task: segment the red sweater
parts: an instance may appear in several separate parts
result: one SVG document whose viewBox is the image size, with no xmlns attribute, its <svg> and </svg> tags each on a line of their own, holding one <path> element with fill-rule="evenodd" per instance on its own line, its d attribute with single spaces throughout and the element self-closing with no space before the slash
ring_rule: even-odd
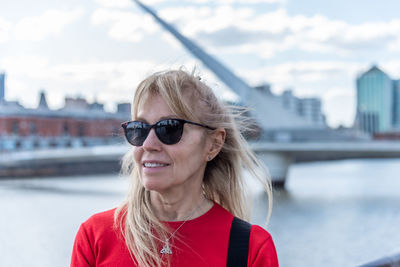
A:
<svg viewBox="0 0 400 267">
<path fill-rule="evenodd" d="M 173 252 L 171 262 L 171 266 L 178 267 L 200 267 L 209 266 L 216 267 L 221 266 L 226 266 L 230 228 L 233 219 L 233 215 L 218 204 L 215 204 L 210 210 L 198 218 L 188 221 L 180 228 L 176 234 L 180 237 L 174 240 L 171 248 Z M 72 254 L 71 267 L 104 266 L 132 267 L 137 266 L 131 258 L 127 248 L 119 232 L 113 227 L 114 221 L 114 213 L 115 209 L 99 213 L 94 215 L 82 224 L 76 236 Z M 254 267 L 278 266 L 278 261 L 276 251 L 270 234 L 262 228 L 254 224 L 251 228 L 249 244 L 248 265 Z M 180 226 L 182 222 L 167 222 L 173 231 Z"/>
</svg>

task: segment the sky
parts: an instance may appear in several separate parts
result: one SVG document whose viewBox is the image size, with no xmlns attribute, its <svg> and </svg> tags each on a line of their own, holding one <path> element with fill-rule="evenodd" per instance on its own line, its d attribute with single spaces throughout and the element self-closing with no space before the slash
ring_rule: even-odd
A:
<svg viewBox="0 0 400 267">
<path fill-rule="evenodd" d="M 323 110 L 331 127 L 352 126 L 356 107 L 356 77 L 376 64 L 393 79 L 400 79 L 400 0 L 354 0 L 350 1 L 292 0 L 142 0 L 164 19 L 223 63 L 251 86 L 269 83 L 273 92 L 279 94 L 290 88 L 297 97 L 318 97 L 322 100 Z M 131 101 L 136 86 L 144 78 L 155 71 L 183 67 L 190 71 L 194 68 L 200 73 L 204 81 L 211 86 L 219 97 L 229 99 L 234 96 L 225 85 L 220 81 L 167 32 L 130 0 L 36 0 L 3 0 L 0 12 L 0 71 L 6 72 L 6 100 L 11 101 L 17 100 L 26 107 L 37 107 L 40 91 L 45 91 L 50 108 L 56 109 L 64 106 L 64 96 L 87 98 L 89 102 L 97 101 L 103 103 L 108 111 L 114 111 L 117 103 Z"/>
</svg>

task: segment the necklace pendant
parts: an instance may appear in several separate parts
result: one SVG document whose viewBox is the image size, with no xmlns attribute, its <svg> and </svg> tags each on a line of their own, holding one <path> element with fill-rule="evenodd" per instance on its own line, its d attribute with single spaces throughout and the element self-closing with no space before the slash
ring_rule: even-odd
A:
<svg viewBox="0 0 400 267">
<path fill-rule="evenodd" d="M 161 254 L 167 254 L 171 255 L 172 253 L 171 249 L 170 249 L 168 240 L 167 240 L 164 245 L 162 249 L 160 251 Z"/>
</svg>

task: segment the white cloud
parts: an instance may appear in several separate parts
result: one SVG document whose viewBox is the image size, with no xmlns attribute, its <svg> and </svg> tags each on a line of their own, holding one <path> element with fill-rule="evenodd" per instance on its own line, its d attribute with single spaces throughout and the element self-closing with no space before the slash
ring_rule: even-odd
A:
<svg viewBox="0 0 400 267">
<path fill-rule="evenodd" d="M 259 3 L 274 4 L 276 3 L 283 4 L 287 2 L 287 0 L 220 0 L 216 2 L 231 3 L 237 3 L 254 4 Z"/>
<path fill-rule="evenodd" d="M 1 18 L 0 19 L 0 43 L 4 43 L 4 42 L 8 41 L 9 37 L 9 33 L 11 28 L 11 23 Z"/>
<path fill-rule="evenodd" d="M 156 10 L 160 17 L 171 23 L 185 35 L 208 46 L 215 47 L 217 53 L 229 53 L 252 54 L 265 58 L 271 58 L 277 56 L 282 52 L 295 50 L 323 54 L 334 54 L 344 57 L 356 53 L 362 53 L 372 49 L 376 51 L 387 49 L 394 51 L 400 50 L 400 19 L 395 19 L 388 21 L 352 24 L 342 20 L 334 20 L 322 15 L 307 16 L 301 15 L 289 15 L 282 4 L 276 10 L 262 13 L 257 12 L 257 7 L 250 3 L 276 3 L 285 4 L 284 0 L 221 0 L 213 2 L 213 7 L 202 5 L 193 5 L 193 1 L 182 1 L 182 3 L 191 3 L 192 5 L 184 5 Z M 106 24 L 110 26 L 109 34 L 111 38 L 122 41 L 139 42 L 147 35 L 155 33 L 158 27 L 151 17 L 137 8 L 138 14 L 130 12 L 106 9 L 108 10 L 98 10 L 93 14 L 92 21 L 96 24 Z M 96 2 L 105 6 L 124 7 L 128 5 L 127 0 L 119 0 L 111 5 L 111 1 L 96 0 Z M 166 1 L 154 0 L 145 3 L 150 6 Z M 207 0 L 199 0 L 195 3 L 206 4 L 212 1 Z M 246 6 L 234 7 L 233 3 L 249 4 Z"/>
<path fill-rule="evenodd" d="M 159 16 L 167 21 L 178 24 L 185 22 L 185 23 L 193 19 L 197 20 L 202 18 L 206 18 L 212 15 L 212 9 L 208 7 L 193 7 L 188 6 L 184 7 L 179 7 L 167 8 L 163 9 L 158 12 Z"/>
<path fill-rule="evenodd" d="M 169 8 L 163 9 L 158 12 L 160 17 L 173 24 L 187 36 L 192 36 L 199 32 L 215 32 L 221 29 L 223 29 L 232 25 L 236 25 L 237 21 L 245 21 L 254 15 L 254 11 L 250 8 L 241 8 L 235 9 L 228 5 L 222 5 L 214 8 L 206 7 L 189 7 Z"/>
<path fill-rule="evenodd" d="M 173 36 L 169 33 L 163 32 L 161 35 L 162 39 L 166 41 L 170 46 L 176 49 L 180 49 L 180 50 L 184 49 L 182 44 Z"/>
<path fill-rule="evenodd" d="M 286 62 L 254 69 L 240 69 L 239 72 L 250 81 L 252 81 L 252 85 L 257 85 L 260 83 L 267 82 L 282 88 L 287 87 L 296 87 L 301 83 L 313 83 L 323 81 L 328 81 L 335 80 L 340 81 L 351 77 L 355 77 L 355 73 L 363 66 L 358 62 L 338 61 L 296 61 L 294 62 Z"/>
<path fill-rule="evenodd" d="M 286 50 L 288 45 L 287 43 L 283 42 L 280 44 L 271 41 L 267 41 L 265 42 L 249 44 L 244 44 L 237 47 L 231 47 L 230 53 L 234 53 L 237 52 L 243 54 L 255 54 L 262 58 L 266 59 L 274 57 L 278 52 Z"/>
<path fill-rule="evenodd" d="M 101 25 L 105 24 L 110 26 L 108 34 L 109 34 L 110 38 L 121 41 L 138 42 L 142 40 L 145 34 L 149 34 L 153 33 L 159 29 L 159 27 L 148 15 L 110 9 L 100 8 L 95 11 L 92 15 L 91 20 L 94 25 Z"/>
<path fill-rule="evenodd" d="M 45 72 L 48 71 L 48 62 L 47 58 L 36 56 L 30 55 L 32 56 L 23 55 L 25 56 L 8 57 L 2 58 L 2 64 L 3 68 L 7 70 L 8 73 L 12 73 L 15 75 L 23 75 L 30 78 L 41 79 L 46 78 L 49 74 Z"/>
<path fill-rule="evenodd" d="M 148 6 L 151 7 L 151 5 L 162 3 L 165 3 L 171 0 L 148 0 L 142 1 L 144 0 L 140 1 L 142 2 Z M 189 0 L 184 0 L 181 2 L 187 1 L 191 1 Z"/>
<path fill-rule="evenodd" d="M 221 4 L 233 4 L 237 3 L 250 4 L 284 4 L 288 1 L 286 0 L 182 0 L 179 2 L 184 3 L 186 2 L 189 3 L 206 4 L 211 3 L 216 5 Z M 151 7 L 151 5 L 168 2 L 170 0 L 145 0 L 147 1 L 142 1 L 142 2 Z M 105 5 L 113 5 L 107 3 L 106 4 L 107 0 L 96 0 L 96 2 L 101 3 Z M 126 2 L 126 0 L 118 0 L 117 3 L 120 2 Z"/>
<path fill-rule="evenodd" d="M 284 4 L 288 1 L 286 0 L 186 0 L 182 2 L 193 2 L 207 4 L 205 3 L 222 4 L 235 4 L 239 3 L 248 4 Z M 161 2 L 162 1 L 158 0 L 157 2 Z M 167 0 L 163 0 L 165 1 Z"/>
<path fill-rule="evenodd" d="M 132 0 L 111 0 L 113 1 L 107 0 L 94 0 L 96 3 L 102 6 L 110 8 L 110 7 L 123 8 L 132 7 L 134 3 L 133 2 Z"/>
<path fill-rule="evenodd" d="M 149 72 L 154 70 L 159 64 L 148 60 L 105 61 L 93 61 L 89 62 L 85 61 L 65 64 L 53 64 L 45 58 L 36 56 L 21 56 L 19 57 L 9 57 L 2 60 L 3 65 L 7 71 L 8 77 L 10 77 L 7 88 L 13 88 L 8 95 L 9 99 L 14 99 L 19 97 L 23 104 L 30 107 L 34 107 L 37 103 L 37 97 L 24 97 L 27 96 L 37 95 L 39 88 L 44 88 L 48 93 L 54 108 L 59 108 L 63 103 L 63 96 L 68 95 L 81 95 L 89 99 L 93 99 L 95 95 L 100 100 L 105 100 L 109 104 L 124 101 L 130 101 L 136 86 Z M 18 80 L 33 81 L 27 87 L 17 82 Z"/>
<path fill-rule="evenodd" d="M 400 50 L 400 37 L 398 37 L 397 40 L 394 41 L 388 44 L 388 47 L 387 47 L 389 51 L 394 52 L 399 52 Z"/>
<path fill-rule="evenodd" d="M 156 64 L 150 61 L 141 61 L 137 60 L 123 61 L 90 61 L 62 64 L 51 64 L 46 58 L 35 56 L 22 56 L 20 57 L 8 57 L 3 60 L 3 64 L 8 71 L 9 72 L 30 78 L 40 80 L 47 80 L 73 84 L 71 83 L 89 82 L 93 80 L 99 80 L 108 84 L 123 77 L 123 80 L 135 81 L 140 75 L 146 73 L 144 72 Z M 132 77 L 129 79 L 125 77 Z"/>
<path fill-rule="evenodd" d="M 23 19 L 14 25 L 14 34 L 17 40 L 30 41 L 39 41 L 49 36 L 55 35 L 59 35 L 62 31 L 67 25 L 72 23 L 79 19 L 84 13 L 83 9 L 79 8 L 71 11 L 48 10 L 40 16 L 28 17 Z"/>
<path fill-rule="evenodd" d="M 340 20 L 333 20 L 321 15 L 316 15 L 309 17 L 302 15 L 291 16 L 282 8 L 256 16 L 255 7 L 250 6 L 237 8 L 226 5 L 217 6 L 212 9 L 208 7 L 198 8 L 194 7 L 176 8 L 169 8 L 159 11 L 160 16 L 172 23 L 182 32 L 186 35 L 199 40 L 204 40 L 213 46 L 218 46 L 223 53 L 227 47 L 235 47 L 236 50 L 230 52 L 253 53 L 268 58 L 282 51 L 299 50 L 322 53 L 333 53 L 345 56 L 350 53 L 368 49 L 383 50 L 387 48 L 396 49 L 400 39 L 400 20 L 396 19 L 385 22 L 374 22 L 353 24 Z"/>
</svg>

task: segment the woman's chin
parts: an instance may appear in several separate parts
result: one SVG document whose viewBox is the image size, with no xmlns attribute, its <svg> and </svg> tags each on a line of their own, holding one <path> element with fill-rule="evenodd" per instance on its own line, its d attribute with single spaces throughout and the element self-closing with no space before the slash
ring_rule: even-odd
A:
<svg viewBox="0 0 400 267">
<path fill-rule="evenodd" d="M 153 179 L 144 179 L 142 182 L 142 183 L 146 190 L 151 191 L 160 192 L 165 191 L 168 187 L 164 182 L 163 184 L 160 180 L 156 181 Z"/>
</svg>

